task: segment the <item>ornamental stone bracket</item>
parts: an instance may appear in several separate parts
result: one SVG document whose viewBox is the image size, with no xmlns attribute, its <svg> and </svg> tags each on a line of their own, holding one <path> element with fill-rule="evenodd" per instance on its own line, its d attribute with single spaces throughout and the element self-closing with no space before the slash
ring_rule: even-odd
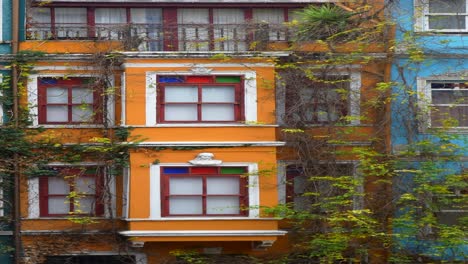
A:
<svg viewBox="0 0 468 264">
<path fill-rule="evenodd" d="M 214 158 L 214 154 L 205 152 L 206 153 L 199 153 L 196 157 L 195 159 L 188 161 L 190 164 L 197 166 L 214 166 L 219 165 L 223 162 L 220 160 L 215 160 Z"/>
</svg>

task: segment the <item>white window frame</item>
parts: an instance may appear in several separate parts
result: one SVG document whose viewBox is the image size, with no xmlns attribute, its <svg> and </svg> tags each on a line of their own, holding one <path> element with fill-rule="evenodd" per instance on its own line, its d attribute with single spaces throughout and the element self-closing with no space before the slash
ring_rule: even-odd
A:
<svg viewBox="0 0 468 264">
<path fill-rule="evenodd" d="M 218 219 L 247 219 L 252 218 L 256 219 L 259 218 L 259 204 L 260 198 L 259 194 L 258 173 L 258 163 L 249 163 L 227 162 L 216 166 L 223 167 L 248 167 L 248 189 L 249 209 L 248 216 L 241 216 L 237 217 L 229 216 L 224 217 L 222 216 L 213 216 L 187 217 L 183 216 L 179 217 L 162 217 L 161 192 L 161 167 L 194 167 L 188 163 L 163 163 L 156 165 L 150 165 L 150 213 L 149 220 L 162 220 L 197 219 L 201 220 Z"/>
<path fill-rule="evenodd" d="M 417 77 L 417 84 L 418 104 L 419 112 L 418 117 L 419 128 L 420 132 L 425 132 L 429 128 L 438 128 L 436 127 L 432 127 L 431 115 L 432 99 L 432 90 L 430 86 L 431 82 L 444 81 L 467 82 L 465 77 L 467 73 L 465 73 L 457 77 L 449 76 L 443 77 L 445 76 L 427 78 L 423 78 Z M 456 132 L 468 132 L 468 126 L 466 127 L 451 127 L 449 131 Z"/>
<path fill-rule="evenodd" d="M 53 77 L 57 78 L 64 77 L 64 74 L 38 74 L 36 75 L 31 75 L 28 79 L 27 89 L 28 99 L 29 112 L 33 127 L 42 126 L 48 128 L 60 127 L 61 128 L 69 128 L 78 127 L 82 128 L 91 127 L 102 127 L 102 124 L 62 124 L 58 125 L 44 124 L 39 124 L 39 120 L 38 117 L 39 113 L 38 104 L 38 82 L 39 78 Z M 107 117 L 102 117 L 107 119 L 109 126 L 114 126 L 115 122 L 115 95 L 110 94 L 106 105 L 107 109 Z M 96 75 L 88 74 L 73 74 L 71 75 L 67 75 L 67 77 L 72 78 L 74 77 L 79 78 L 92 78 Z M 115 83 L 113 78 L 111 75 L 110 81 L 113 86 Z"/>
<path fill-rule="evenodd" d="M 39 177 L 32 177 L 28 179 L 28 218 L 45 218 L 64 219 L 64 217 L 40 217 L 40 209 L 39 196 L 40 192 L 39 185 Z M 106 177 L 103 179 L 107 180 L 112 179 L 109 181 L 105 181 L 103 186 L 108 186 L 109 188 L 111 203 L 110 207 L 105 205 L 104 208 L 104 215 L 96 218 L 106 218 L 115 217 L 114 212 L 116 212 L 116 186 L 115 177 Z M 75 164 L 58 162 L 53 162 L 46 165 L 52 167 L 60 167 L 64 168 L 71 167 L 95 167 L 103 164 L 101 164 L 94 162 L 84 162 Z M 104 200 L 108 200 L 106 196 Z M 104 195 L 108 195 L 105 192 Z"/>
<path fill-rule="evenodd" d="M 245 123 L 253 123 L 257 122 L 257 88 L 256 71 L 212 71 L 208 74 L 203 75 L 218 76 L 233 76 L 231 75 L 243 76 L 244 81 L 243 85 L 244 101 L 244 107 Z M 191 71 L 170 72 L 164 71 L 158 72 L 152 71 L 146 73 L 146 126 L 151 126 L 160 125 L 157 121 L 157 79 L 158 75 L 162 75 L 166 76 L 170 75 L 174 75 L 197 76 Z M 199 122 L 201 123 L 196 123 L 196 126 L 211 126 L 214 124 Z M 162 124 L 165 126 L 178 126 L 179 124 Z M 184 125 L 184 121 L 179 123 Z"/>
<path fill-rule="evenodd" d="M 357 70 L 351 69 L 347 69 L 346 70 L 344 66 L 343 69 L 337 69 L 331 72 L 327 73 L 327 76 L 349 76 L 350 80 L 349 91 L 349 112 L 348 116 L 352 118 L 350 119 L 349 125 L 360 125 L 361 103 L 361 72 Z M 286 112 L 286 88 L 283 84 L 278 84 L 278 90 L 277 88 L 278 97 L 276 97 L 281 99 L 277 103 L 277 119 L 280 124 L 284 124 L 283 118 Z M 307 126 L 324 126 L 321 124 L 311 124 Z M 356 67 L 351 66 L 352 69 Z"/>
<path fill-rule="evenodd" d="M 414 9 L 414 18 L 415 16 L 414 31 L 417 32 L 438 32 L 453 33 L 468 32 L 468 0 L 465 0 L 466 9 L 466 13 L 429 13 L 429 0 L 415 0 Z M 446 16 L 465 15 L 465 29 L 429 29 L 429 15 L 448 15 Z"/>
<path fill-rule="evenodd" d="M 286 172 L 289 165 L 294 165 L 300 163 L 297 161 L 290 160 L 292 161 L 278 160 L 277 171 L 278 193 L 278 204 L 286 204 L 286 191 L 288 183 L 287 180 L 287 176 Z M 353 167 L 353 173 L 354 179 L 360 182 L 355 191 L 360 194 L 364 194 L 364 185 L 363 178 L 359 170 L 359 162 L 351 160 L 345 160 L 341 161 L 337 161 L 336 164 L 351 164 Z M 353 198 L 353 210 L 362 210 L 364 207 L 363 195 L 355 195 Z"/>
</svg>

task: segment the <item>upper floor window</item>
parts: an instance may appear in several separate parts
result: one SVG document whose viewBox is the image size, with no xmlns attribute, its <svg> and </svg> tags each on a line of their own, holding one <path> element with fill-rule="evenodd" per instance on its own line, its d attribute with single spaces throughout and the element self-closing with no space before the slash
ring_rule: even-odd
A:
<svg viewBox="0 0 468 264">
<path fill-rule="evenodd" d="M 39 177 L 39 198 L 40 216 L 60 216 L 72 214 L 93 215 L 97 216 L 102 215 L 104 210 L 101 199 L 102 194 L 103 178 L 101 171 L 95 167 L 55 167 L 50 169 L 50 175 Z"/>
<path fill-rule="evenodd" d="M 428 126 L 433 127 L 459 127 L 468 128 L 468 84 L 462 80 L 423 80 L 424 84 L 423 91 L 429 104 L 429 109 L 422 109 L 423 113 L 423 116 L 428 116 Z M 429 115 L 424 115 L 427 111 Z"/>
<path fill-rule="evenodd" d="M 102 109 L 99 108 L 99 85 L 96 84 L 93 78 L 79 78 L 75 77 L 66 79 L 62 78 L 44 77 L 38 79 L 38 100 L 39 108 L 38 115 L 40 124 L 71 124 L 94 123 L 100 123 L 102 120 Z"/>
<path fill-rule="evenodd" d="M 285 202 L 293 203 L 295 210 L 312 210 L 318 206 L 322 210 L 326 211 L 328 206 L 338 205 L 347 208 L 358 208 L 360 205 L 359 197 L 355 194 L 360 191 L 361 186 L 352 186 L 355 181 L 355 167 L 354 163 L 335 163 L 331 164 L 316 164 L 308 168 L 305 168 L 299 165 L 288 165 L 286 168 L 286 197 Z"/>
<path fill-rule="evenodd" d="M 324 77 L 316 76 L 313 80 L 301 73 L 293 73 L 293 76 L 287 76 L 286 84 L 285 107 L 284 120 L 287 124 L 300 126 L 305 125 L 313 125 L 339 123 L 344 124 L 355 123 L 357 121 L 357 115 L 359 111 L 359 101 L 360 83 L 357 77 L 352 74 L 328 74 Z"/>
<path fill-rule="evenodd" d="M 250 49 L 258 49 L 259 41 L 285 41 L 288 36 L 285 23 L 297 8 L 86 8 L 38 7 L 32 9 L 28 22 L 27 39 L 76 39 L 89 38 L 101 40 L 117 40 L 122 41 L 126 48 L 145 51 L 178 50 L 206 51 L 210 50 L 225 51 L 242 51 Z"/>
<path fill-rule="evenodd" d="M 162 207 L 162 216 L 245 216 L 248 212 L 248 183 L 246 173 L 247 167 L 161 167 L 161 182 L 162 190 L 161 195 Z"/>
<path fill-rule="evenodd" d="M 420 8 L 416 8 L 418 20 L 417 26 L 419 30 L 428 31 L 451 32 L 468 32 L 468 0 L 430 0 L 424 1 L 420 0 Z"/>
<path fill-rule="evenodd" d="M 239 76 L 158 76 L 158 111 L 159 122 L 235 122 L 244 120 L 243 87 L 243 79 Z"/>
</svg>

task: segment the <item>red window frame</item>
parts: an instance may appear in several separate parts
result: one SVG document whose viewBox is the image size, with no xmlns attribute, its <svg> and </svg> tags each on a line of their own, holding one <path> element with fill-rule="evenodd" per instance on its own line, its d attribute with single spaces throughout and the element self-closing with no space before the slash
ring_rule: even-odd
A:
<svg viewBox="0 0 468 264">
<path fill-rule="evenodd" d="M 241 174 L 221 174 L 221 167 L 178 167 L 181 168 L 186 168 L 189 173 L 164 173 L 164 169 L 169 167 L 161 167 L 161 190 L 162 216 L 166 217 L 171 216 L 183 217 L 190 216 L 248 216 L 248 180 L 246 176 Z M 171 177 L 185 177 L 202 178 L 203 188 L 203 194 L 189 194 L 185 195 L 181 194 L 170 194 L 169 186 Z M 232 197 L 239 197 L 239 214 L 207 214 L 207 197 L 217 197 L 215 196 Z M 183 197 L 185 196 L 196 197 L 202 197 L 202 214 L 170 214 L 170 197 Z M 231 194 L 226 195 L 214 194 L 207 194 L 207 177 L 234 177 L 239 179 L 239 193 L 235 195 Z M 237 167 L 244 169 L 247 173 L 247 167 Z M 192 168 L 196 168 L 197 172 Z"/>
<path fill-rule="evenodd" d="M 102 216 L 104 213 L 104 207 L 101 198 L 103 194 L 102 190 L 104 186 L 103 181 L 104 181 L 103 177 L 102 170 L 97 168 L 89 168 L 83 167 L 84 168 L 73 167 L 59 168 L 55 167 L 50 169 L 51 171 L 51 175 L 39 177 L 39 199 L 40 215 L 41 217 L 62 216 L 67 216 L 71 214 L 76 215 L 83 215 Z M 89 214 L 79 214 L 75 213 L 75 197 L 68 195 L 72 192 L 75 191 L 75 181 L 77 177 L 81 178 L 86 177 L 84 178 L 94 179 L 95 193 L 93 194 L 85 194 L 81 193 L 79 197 L 94 197 L 94 211 Z M 69 212 L 66 214 L 53 214 L 49 213 L 49 204 L 48 202 L 50 197 L 63 197 L 69 199 Z M 49 185 L 48 185 L 50 177 L 63 177 L 68 183 L 69 189 L 68 194 L 65 190 L 63 194 L 49 194 Z M 93 173 L 87 172 L 92 169 Z"/>
<path fill-rule="evenodd" d="M 42 77 L 38 79 L 38 96 L 39 112 L 38 114 L 39 124 L 98 124 L 102 123 L 102 110 L 98 108 L 101 104 L 100 95 L 100 87 L 92 82 L 92 78 L 84 78 L 76 77 L 64 79 L 64 78 Z M 82 87 L 84 86 L 90 86 L 93 91 L 93 102 L 91 106 L 93 111 L 93 117 L 88 121 L 78 121 L 80 122 L 73 121 L 72 117 L 73 107 L 83 105 L 83 103 L 72 103 L 73 88 Z M 47 105 L 67 106 L 68 116 L 67 121 L 63 122 L 51 121 L 47 121 Z M 63 104 L 59 103 L 49 104 L 47 101 L 47 89 L 56 87 L 67 88 L 68 92 L 68 102 Z"/>
<path fill-rule="evenodd" d="M 231 76 L 240 78 L 240 82 L 236 83 L 216 83 L 216 76 L 177 76 L 184 79 L 184 82 L 164 83 L 158 81 L 157 97 L 158 99 L 157 104 L 158 122 L 161 123 L 233 123 L 245 120 L 244 97 L 244 78 L 241 76 Z M 165 88 L 169 86 L 197 86 L 198 90 L 198 102 L 177 102 L 165 103 Z M 217 86 L 231 86 L 235 88 L 235 102 L 231 103 L 221 102 L 203 102 L 202 93 L 202 88 L 208 86 L 216 87 Z M 165 120 L 165 105 L 176 105 L 181 104 L 185 105 L 190 104 L 197 104 L 197 120 L 188 120 L 184 121 L 182 120 L 171 121 Z M 211 104 L 226 104 L 233 105 L 234 109 L 234 120 L 218 120 L 212 121 L 202 120 L 202 106 Z M 187 78 L 199 78 L 200 82 L 192 81 L 188 81 Z M 224 77 L 231 77 L 229 76 L 221 76 Z"/>
</svg>

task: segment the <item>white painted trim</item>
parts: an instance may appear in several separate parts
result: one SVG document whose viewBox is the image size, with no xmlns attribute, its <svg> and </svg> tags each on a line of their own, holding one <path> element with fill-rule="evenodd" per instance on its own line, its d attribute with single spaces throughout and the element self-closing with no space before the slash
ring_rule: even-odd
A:
<svg viewBox="0 0 468 264">
<path fill-rule="evenodd" d="M 150 167 L 150 214 L 149 218 L 152 219 L 161 219 L 161 188 L 160 184 L 161 180 L 161 175 L 160 170 L 161 166 L 155 165 L 151 166 Z"/>
<path fill-rule="evenodd" d="M 350 112 L 350 116 L 354 118 L 354 119 L 350 121 L 351 126 L 352 125 L 359 125 L 360 123 L 360 116 L 361 110 L 360 112 L 361 99 L 360 101 L 361 95 L 361 73 L 357 71 L 354 71 L 350 73 L 350 92 L 349 96 Z"/>
<path fill-rule="evenodd" d="M 244 75 L 244 104 L 245 122 L 251 122 L 255 123 L 257 120 L 257 90 L 256 71 L 211 71 L 210 75 L 216 76 L 229 75 Z M 157 120 L 157 80 L 157 75 L 194 75 L 190 68 L 185 71 L 170 72 L 158 71 L 150 71 L 146 72 L 146 126 L 153 126 L 158 125 Z M 215 67 L 215 66 L 199 64 L 193 65 L 191 66 Z M 221 63 L 220 66 L 225 67 Z"/>
<path fill-rule="evenodd" d="M 38 117 L 38 78 L 47 77 L 62 77 L 66 74 L 34 74 L 29 77 L 27 86 L 28 104 L 30 117 L 32 121 L 32 127 L 39 126 Z M 107 108 L 108 112 L 107 118 L 110 126 L 113 126 L 115 123 L 115 98 L 111 95 L 108 99 Z M 77 127 L 81 128 L 90 127 L 102 127 L 102 125 L 95 124 L 73 125 L 69 125 L 63 124 L 65 125 L 47 125 L 53 127 L 65 127 L 63 128 L 72 127 Z M 93 77 L 96 75 L 88 74 L 71 74 L 67 77 Z M 110 78 L 112 86 L 115 84 L 113 76 L 112 75 Z"/>
<path fill-rule="evenodd" d="M 130 170 L 128 167 L 123 169 L 123 193 L 122 206 L 123 218 L 128 218 L 129 214 L 129 208 L 128 203 L 130 187 L 129 178 L 130 180 Z"/>
<path fill-rule="evenodd" d="M 151 126 L 156 125 L 157 115 L 157 79 L 156 72 L 147 72 L 146 75 L 146 124 L 147 126 Z"/>
<path fill-rule="evenodd" d="M 33 178 L 29 178 L 28 181 L 28 218 L 39 218 L 40 216 L 39 195 L 39 178 L 35 177 Z"/>
<path fill-rule="evenodd" d="M 0 236 L 9 236 L 13 235 L 13 231 L 0 231 Z"/>
<path fill-rule="evenodd" d="M 278 141 L 218 141 L 220 142 L 212 141 L 161 141 L 159 142 L 141 142 L 137 143 L 133 142 L 129 142 L 129 144 L 135 144 L 139 146 L 169 146 L 167 147 L 174 146 L 192 146 L 196 147 L 198 146 L 202 147 L 207 146 L 229 146 L 233 147 L 240 146 L 238 147 L 251 146 L 270 146 L 272 147 L 283 146 L 287 143 Z"/>
<path fill-rule="evenodd" d="M 231 237 L 248 236 L 283 236 L 287 234 L 287 231 L 281 230 L 184 230 L 180 231 L 176 230 L 172 231 L 161 231 L 124 231 L 118 232 L 122 235 L 125 236 L 152 237 L 190 237 L 197 236 L 210 237 L 227 236 Z"/>
<path fill-rule="evenodd" d="M 196 67 L 211 68 L 221 67 L 226 68 L 230 68 L 234 67 L 247 69 L 253 67 L 267 67 L 271 68 L 276 66 L 272 63 L 123 63 L 121 67 L 125 68 L 192 68 Z M 172 74 L 178 74 L 173 72 L 172 72 Z"/>
<path fill-rule="evenodd" d="M 126 76 L 124 71 L 121 76 L 121 117 L 120 124 L 121 126 L 125 126 L 126 122 Z"/>
<path fill-rule="evenodd" d="M 166 217 L 161 217 L 161 188 L 160 184 L 161 180 L 161 167 L 181 166 L 186 167 L 192 167 L 192 165 L 188 163 L 163 163 L 155 165 L 150 165 L 150 213 L 149 220 L 166 220 Z M 222 167 L 227 166 L 237 166 L 241 167 L 243 166 L 248 168 L 249 180 L 248 184 L 249 206 L 249 215 L 241 219 L 245 219 L 249 218 L 254 219 L 259 219 L 259 194 L 258 167 L 257 163 L 228 162 L 218 165 Z M 222 219 L 226 217 L 208 217 L 211 218 Z M 179 219 L 184 219 L 184 217 L 176 217 Z M 167 217 L 169 219 L 175 217 Z"/>
</svg>

